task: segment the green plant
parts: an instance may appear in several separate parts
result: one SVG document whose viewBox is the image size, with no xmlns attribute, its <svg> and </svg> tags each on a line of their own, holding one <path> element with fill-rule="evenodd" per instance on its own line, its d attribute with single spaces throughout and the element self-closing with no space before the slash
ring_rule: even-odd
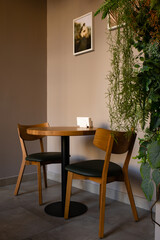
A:
<svg viewBox="0 0 160 240">
<path fill-rule="evenodd" d="M 112 129 L 127 129 L 136 128 L 139 124 L 145 133 L 144 138 L 139 140 L 140 144 L 139 152 L 137 157 L 141 165 L 140 171 L 142 178 L 142 188 L 147 199 L 151 201 L 153 194 L 154 184 L 158 185 L 160 182 L 160 1 L 156 0 L 105 0 L 101 7 L 97 11 L 95 15 L 102 13 L 102 19 L 103 19 L 112 12 L 117 12 L 117 20 L 118 28 L 114 36 L 117 40 L 111 41 L 110 50 L 112 54 L 112 59 L 111 63 L 112 69 L 107 78 L 109 81 L 109 88 L 107 91 L 107 100 L 109 109 Z M 133 54 L 133 49 L 136 49 L 136 53 Z"/>
<path fill-rule="evenodd" d="M 108 74 L 107 79 L 109 83 L 109 87 L 106 93 L 107 101 L 107 105 L 109 109 L 111 124 L 112 128 L 119 130 L 125 130 L 136 129 L 137 123 L 137 119 L 136 114 L 137 103 L 136 99 L 134 95 L 134 88 L 138 88 L 135 84 L 135 75 L 134 68 L 135 62 L 132 49 L 132 32 L 130 28 L 126 25 L 122 28 L 118 28 L 115 35 L 115 31 L 111 37 L 110 51 L 112 55 L 111 63 L 112 71 Z M 116 41 L 113 40 L 114 37 L 116 37 Z M 130 111 L 127 110 L 130 109 Z"/>
<path fill-rule="evenodd" d="M 142 178 L 142 185 L 141 185 L 147 199 L 151 201 L 154 189 L 154 183 L 157 187 L 160 183 L 160 131 L 158 130 L 154 132 L 152 130 L 151 132 L 147 129 L 145 135 L 143 139 L 139 139 L 140 144 L 138 159 L 140 159 L 141 165 L 140 170 Z"/>
</svg>

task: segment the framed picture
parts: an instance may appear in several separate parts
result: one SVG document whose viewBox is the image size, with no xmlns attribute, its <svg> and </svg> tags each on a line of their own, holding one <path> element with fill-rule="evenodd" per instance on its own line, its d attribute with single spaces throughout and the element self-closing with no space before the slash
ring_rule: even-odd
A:
<svg viewBox="0 0 160 240">
<path fill-rule="evenodd" d="M 108 16 L 108 22 L 107 20 L 108 24 L 108 29 L 111 30 L 117 29 L 119 26 L 121 28 L 122 27 L 126 24 L 124 23 L 123 23 L 120 25 L 118 25 L 118 13 L 115 11 L 111 11 Z"/>
<path fill-rule="evenodd" d="M 109 30 L 113 30 L 118 28 L 117 20 L 118 16 L 117 13 L 112 11 L 112 13 L 111 11 L 109 15 L 108 16 L 108 28 Z"/>
<path fill-rule="evenodd" d="M 93 50 L 93 19 L 92 12 L 91 12 L 73 20 L 73 55 L 76 55 L 88 52 Z"/>
</svg>

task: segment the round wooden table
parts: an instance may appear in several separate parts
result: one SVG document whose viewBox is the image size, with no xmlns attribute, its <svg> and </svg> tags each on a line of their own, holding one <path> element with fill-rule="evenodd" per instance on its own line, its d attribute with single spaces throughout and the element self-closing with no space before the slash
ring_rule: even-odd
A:
<svg viewBox="0 0 160 240">
<path fill-rule="evenodd" d="M 51 136 L 61 136 L 61 148 L 62 158 L 61 171 L 61 175 L 62 181 L 61 179 L 62 189 L 62 200 L 59 202 L 52 203 L 46 206 L 45 208 L 45 212 L 50 215 L 60 217 L 64 217 L 65 198 L 66 192 L 67 172 L 65 169 L 66 165 L 68 165 L 70 161 L 70 136 L 79 136 L 94 135 L 96 130 L 96 128 L 90 128 L 70 127 L 44 127 L 42 128 L 29 128 L 27 129 L 27 133 L 32 135 Z M 80 215 L 87 211 L 87 208 L 83 203 L 73 202 L 71 200 L 70 207 L 69 217 L 72 217 Z"/>
</svg>

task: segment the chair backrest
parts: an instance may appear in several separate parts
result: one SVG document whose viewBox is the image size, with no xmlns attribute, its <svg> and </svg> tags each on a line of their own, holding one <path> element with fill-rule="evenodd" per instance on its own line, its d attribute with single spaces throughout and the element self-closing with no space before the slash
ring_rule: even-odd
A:
<svg viewBox="0 0 160 240">
<path fill-rule="evenodd" d="M 112 143 L 110 142 L 113 137 L 112 138 L 111 131 L 106 129 L 100 128 L 99 127 L 96 131 L 93 142 L 94 145 L 100 149 L 104 151 L 106 151 L 108 144 L 108 143 Z"/>
<path fill-rule="evenodd" d="M 130 150 L 130 148 L 134 146 L 134 144 L 136 137 L 136 133 L 134 132 L 122 132 L 114 131 L 112 132 L 114 139 L 114 145 L 113 143 L 112 153 L 118 154 L 122 154 L 125 153 Z"/>
<path fill-rule="evenodd" d="M 93 142 L 94 145 L 100 149 L 106 152 L 105 157 L 104 166 L 103 164 L 102 180 L 103 178 L 105 182 L 107 180 L 107 176 L 108 172 L 110 158 L 112 150 L 114 140 L 110 130 L 102 129 L 103 128 L 98 128 L 96 131 L 95 136 Z"/>
<path fill-rule="evenodd" d="M 128 166 L 131 156 L 135 141 L 136 137 L 136 133 L 134 132 L 126 133 L 128 132 L 121 132 L 108 130 L 100 128 L 98 130 L 97 128 L 95 135 L 94 140 L 93 142 L 95 146 L 105 151 L 106 151 L 105 162 L 103 170 L 103 174 L 107 174 L 109 164 L 111 153 L 118 154 L 122 154 L 127 152 L 127 154 L 124 162 L 123 169 L 128 168 Z"/>
<path fill-rule="evenodd" d="M 128 168 L 129 163 L 132 153 L 133 149 L 137 134 L 134 132 L 113 132 L 114 136 L 114 141 L 112 151 L 112 153 L 117 154 L 122 154 L 127 152 L 126 158 L 125 158 L 123 166 L 123 170 Z"/>
<path fill-rule="evenodd" d="M 45 136 L 40 136 L 32 135 L 28 134 L 27 131 L 28 128 L 41 127 L 49 127 L 49 124 L 46 122 L 44 123 L 32 125 L 24 125 L 18 124 L 18 132 L 21 138 L 25 141 L 33 141 L 44 137 Z"/>
<path fill-rule="evenodd" d="M 26 144 L 25 146 L 25 141 L 29 141 L 40 140 L 41 152 L 44 152 L 44 148 L 42 138 L 45 136 L 40 136 L 32 135 L 28 134 L 27 131 L 28 128 L 37 127 L 49 127 L 49 124 L 46 122 L 44 123 L 32 125 L 24 125 L 18 124 L 18 127 L 17 128 L 20 141 L 22 152 L 25 158 L 28 154 L 27 153 Z"/>
</svg>

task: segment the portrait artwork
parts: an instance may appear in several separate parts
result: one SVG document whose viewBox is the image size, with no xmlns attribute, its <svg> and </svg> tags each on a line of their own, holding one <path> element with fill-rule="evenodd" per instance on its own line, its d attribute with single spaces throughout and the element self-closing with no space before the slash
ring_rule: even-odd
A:
<svg viewBox="0 0 160 240">
<path fill-rule="evenodd" d="M 93 49 L 93 36 L 92 31 L 93 31 L 92 27 L 93 23 L 92 25 L 93 18 L 92 17 L 92 13 L 93 12 L 89 13 L 73 20 L 73 54 L 75 55 L 80 54 L 94 50 Z"/>
</svg>

